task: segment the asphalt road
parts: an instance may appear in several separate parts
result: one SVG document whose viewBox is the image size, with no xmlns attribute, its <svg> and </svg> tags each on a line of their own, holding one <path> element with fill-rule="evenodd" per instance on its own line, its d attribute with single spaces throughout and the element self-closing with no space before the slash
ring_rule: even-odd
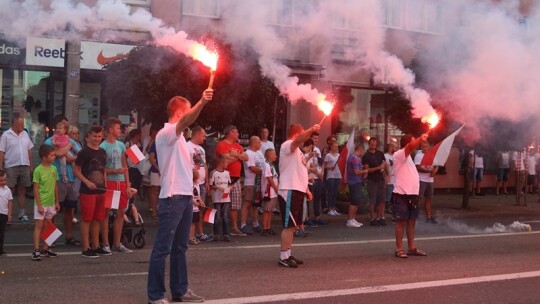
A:
<svg viewBox="0 0 540 304">
<path fill-rule="evenodd" d="M 306 262 L 297 269 L 278 267 L 279 238 L 254 235 L 244 238 L 233 238 L 232 243 L 212 242 L 190 247 L 188 251 L 190 286 L 196 293 L 206 297 L 209 303 L 419 303 L 539 303 L 540 263 L 540 219 L 535 212 L 529 216 L 471 217 L 459 220 L 443 218 L 440 225 L 419 224 L 417 236 L 418 246 L 429 253 L 427 257 L 412 257 L 400 259 L 394 257 L 393 225 L 379 227 L 345 228 L 343 219 L 334 219 L 329 225 L 310 229 L 311 234 L 305 238 L 295 239 L 293 254 Z M 45 258 L 40 262 L 31 261 L 31 226 L 11 225 L 6 246 L 9 255 L 0 259 L 0 303 L 146 303 L 146 275 L 155 225 L 149 222 L 146 247 L 129 254 L 118 254 L 93 260 L 81 257 L 79 248 L 59 244 L 55 250 L 61 255 L 57 258 Z M 530 223 L 533 232 L 486 233 L 485 228 L 491 228 L 496 221 L 508 226 L 515 220 Z"/>
</svg>

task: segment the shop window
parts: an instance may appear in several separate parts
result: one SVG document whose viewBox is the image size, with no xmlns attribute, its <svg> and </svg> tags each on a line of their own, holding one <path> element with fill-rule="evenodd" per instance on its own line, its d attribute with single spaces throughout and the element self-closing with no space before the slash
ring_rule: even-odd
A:
<svg viewBox="0 0 540 304">
<path fill-rule="evenodd" d="M 220 8 L 218 0 L 182 0 L 182 13 L 185 15 L 190 15 L 203 17 L 214 18 L 219 18 L 220 12 Z"/>
</svg>

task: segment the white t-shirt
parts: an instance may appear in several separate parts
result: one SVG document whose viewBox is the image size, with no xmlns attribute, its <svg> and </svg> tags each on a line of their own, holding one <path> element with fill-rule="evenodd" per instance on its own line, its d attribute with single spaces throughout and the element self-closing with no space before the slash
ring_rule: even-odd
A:
<svg viewBox="0 0 540 304">
<path fill-rule="evenodd" d="M 246 152 L 247 156 L 248 156 L 248 160 L 244 162 L 244 171 L 245 175 L 244 184 L 246 186 L 251 186 L 255 185 L 255 182 L 256 174 L 249 169 L 249 167 L 255 166 L 263 170 L 265 161 L 263 154 L 259 151 L 253 151 L 249 148 Z"/>
<path fill-rule="evenodd" d="M 501 159 L 500 163 L 499 168 L 509 168 L 510 162 L 510 153 L 507 151 L 503 151 L 502 153 L 501 151 L 499 156 Z"/>
<path fill-rule="evenodd" d="M 523 152 L 514 151 L 513 154 L 512 161 L 513 159 L 516 169 L 515 167 L 516 171 L 519 167 L 520 169 L 521 170 L 525 170 L 525 153 Z M 520 162 L 518 164 L 518 158 L 520 158 Z"/>
<path fill-rule="evenodd" d="M 536 159 L 535 155 L 529 154 L 528 157 L 528 175 L 536 175 Z"/>
<path fill-rule="evenodd" d="M 326 179 L 332 179 L 330 178 L 336 179 L 340 179 L 342 178 L 341 173 L 339 168 L 336 164 L 340 155 L 337 153 L 335 154 L 329 153 L 325 155 L 324 162 L 326 162 L 328 167 L 329 166 L 336 166 L 332 169 L 325 169 L 327 170 Z"/>
<path fill-rule="evenodd" d="M 176 134 L 176 124 L 166 123 L 163 129 L 158 132 L 155 141 L 161 176 L 160 177 L 161 190 L 158 198 L 168 198 L 174 195 L 185 195 L 192 196 L 193 192 L 193 174 L 191 162 L 192 162 L 186 141 L 182 133 L 178 137 Z"/>
<path fill-rule="evenodd" d="M 409 156 L 406 157 L 404 149 L 400 149 L 393 154 L 394 160 L 394 168 L 395 176 L 394 193 L 405 195 L 419 195 L 419 177 L 418 172 L 414 163 L 411 157 Z"/>
<path fill-rule="evenodd" d="M 307 163 L 306 165 L 308 169 L 311 168 L 316 168 L 317 172 L 322 173 L 322 167 L 319 165 L 318 158 L 315 156 L 307 160 L 309 156 L 309 153 L 305 153 L 304 155 L 305 159 L 306 157 Z M 309 172 L 308 175 L 309 180 L 314 179 L 319 179 L 317 175 L 318 174 L 312 173 L 314 172 Z"/>
<path fill-rule="evenodd" d="M 419 178 L 420 181 L 425 182 L 433 183 L 434 181 L 434 177 L 432 177 L 430 173 L 424 172 L 418 172 Z M 414 161 L 415 165 L 420 165 L 424 155 L 423 151 L 418 150 L 414 158 Z M 423 169 L 428 170 L 432 170 L 434 166 L 421 166 Z"/>
<path fill-rule="evenodd" d="M 9 168 L 17 166 L 30 166 L 29 155 L 28 151 L 32 149 L 34 145 L 31 140 L 26 131 L 22 131 L 18 136 L 11 128 L 3 133 L 0 139 L 0 151 L 5 153 L 4 158 L 4 168 Z"/>
<path fill-rule="evenodd" d="M 291 148 L 292 140 L 287 140 L 281 145 L 280 152 L 280 158 L 279 167 L 280 177 L 279 190 L 297 190 L 305 194 L 308 186 L 308 175 L 305 158 L 302 152 L 298 147 L 293 151 L 291 153 Z"/>
<path fill-rule="evenodd" d="M 471 150 L 470 153 L 470 155 L 474 157 L 474 168 L 479 168 L 483 169 L 484 167 L 484 161 L 482 156 L 477 154 L 474 150 Z"/>
<path fill-rule="evenodd" d="M 198 202 L 200 199 L 200 189 L 199 184 L 194 184 L 193 187 L 193 212 L 199 212 Z"/>
<path fill-rule="evenodd" d="M 192 161 L 193 168 L 199 171 L 199 177 L 198 181 L 197 181 L 199 185 L 205 183 L 206 175 L 206 157 L 205 150 L 201 146 L 196 144 L 191 141 L 187 142 L 187 143 Z"/>
<path fill-rule="evenodd" d="M 0 214 L 8 215 L 8 204 L 9 200 L 13 200 L 12 194 L 10 189 L 6 186 L 2 187 L 0 187 Z"/>
<path fill-rule="evenodd" d="M 389 168 L 390 176 L 388 184 L 393 185 L 395 182 L 394 169 L 394 165 L 393 154 L 385 153 L 384 156 L 385 154 L 386 163 L 387 163 Z"/>
<path fill-rule="evenodd" d="M 277 194 L 275 190 L 270 186 L 269 185 L 267 177 L 272 177 L 273 180 L 276 185 L 278 185 L 278 174 L 277 172 L 269 163 L 265 162 L 264 179 L 263 177 L 261 184 L 261 188 L 263 193 L 263 197 L 267 195 L 266 190 L 268 186 L 269 188 L 269 198 L 273 198 L 277 197 Z"/>
<path fill-rule="evenodd" d="M 216 189 L 212 189 L 212 203 L 223 203 L 231 201 L 230 196 L 228 192 L 231 181 L 229 173 L 227 170 L 219 171 L 216 169 L 211 172 L 209 178 L 209 184 L 215 186 L 221 187 L 227 190 L 224 192 L 220 190 Z"/>
<path fill-rule="evenodd" d="M 261 147 L 259 151 L 264 155 L 265 151 L 268 149 L 275 149 L 275 147 L 272 141 L 268 141 L 268 140 L 266 141 L 261 141 Z"/>
<path fill-rule="evenodd" d="M 314 146 L 313 150 L 317 153 L 317 157 L 319 158 L 323 157 L 320 155 L 322 155 L 320 149 L 318 147 Z"/>
</svg>

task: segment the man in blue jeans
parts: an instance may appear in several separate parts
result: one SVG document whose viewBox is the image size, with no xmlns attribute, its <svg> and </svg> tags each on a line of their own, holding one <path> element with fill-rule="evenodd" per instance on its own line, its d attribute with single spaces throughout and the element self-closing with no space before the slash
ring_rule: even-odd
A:
<svg viewBox="0 0 540 304">
<path fill-rule="evenodd" d="M 188 280 L 186 254 L 193 211 L 192 199 L 193 191 L 193 176 L 190 153 L 183 132 L 186 128 L 194 122 L 206 104 L 212 99 L 213 90 L 207 89 L 203 94 L 201 99 L 192 109 L 189 100 L 179 96 L 175 96 L 168 102 L 167 109 L 169 120 L 156 136 L 157 157 L 160 163 L 161 181 L 161 188 L 159 196 L 159 222 L 149 265 L 147 290 L 149 303 L 158 303 L 165 304 L 169 303 L 165 296 L 165 270 L 166 258 L 170 254 L 170 286 L 172 297 L 172 302 L 203 302 L 205 298 L 195 295 L 188 287 Z"/>
</svg>

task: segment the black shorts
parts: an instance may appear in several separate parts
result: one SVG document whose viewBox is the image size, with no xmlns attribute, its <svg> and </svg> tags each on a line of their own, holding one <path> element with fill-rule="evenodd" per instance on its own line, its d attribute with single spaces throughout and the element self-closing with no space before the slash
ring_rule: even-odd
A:
<svg viewBox="0 0 540 304">
<path fill-rule="evenodd" d="M 304 215 L 304 210 L 303 206 L 306 199 L 306 194 L 302 192 L 295 190 L 286 190 L 286 197 L 283 197 L 280 192 L 278 199 L 281 212 L 282 223 L 284 228 L 295 227 L 303 223 Z"/>
<path fill-rule="evenodd" d="M 192 223 L 198 223 L 200 220 L 200 212 L 193 212 Z"/>
<path fill-rule="evenodd" d="M 400 220 L 417 219 L 419 214 L 418 205 L 418 195 L 405 195 L 393 193 L 393 208 L 394 216 L 398 221 Z"/>
<path fill-rule="evenodd" d="M 536 175 L 528 175 L 527 178 L 527 185 L 536 185 Z"/>
</svg>

